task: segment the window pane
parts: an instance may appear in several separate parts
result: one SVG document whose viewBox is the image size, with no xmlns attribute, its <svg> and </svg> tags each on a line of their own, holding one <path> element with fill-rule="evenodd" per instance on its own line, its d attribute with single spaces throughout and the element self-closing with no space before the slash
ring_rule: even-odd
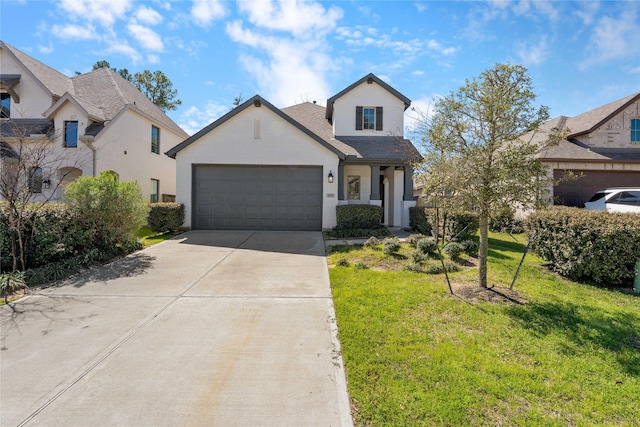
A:
<svg viewBox="0 0 640 427">
<path fill-rule="evenodd" d="M 640 142 L 640 119 L 632 119 L 631 122 L 631 133 L 630 138 L 631 142 Z"/>
<path fill-rule="evenodd" d="M 374 129 L 375 127 L 375 109 L 373 108 L 364 108 L 363 111 L 363 129 Z"/>
<path fill-rule="evenodd" d="M 65 147 L 76 148 L 78 139 L 78 121 L 69 121 L 65 123 Z"/>
<path fill-rule="evenodd" d="M 4 93 L 0 94 L 0 118 L 10 118 L 10 114 L 11 98 L 9 94 L 7 93 Z"/>
<path fill-rule="evenodd" d="M 159 140 L 160 136 L 160 130 L 158 127 L 152 126 L 151 133 L 151 151 L 154 153 L 159 154 L 160 148 L 159 150 L 160 142 Z"/>
<path fill-rule="evenodd" d="M 348 199 L 359 200 L 360 198 L 360 176 L 348 176 L 347 180 L 348 186 L 347 193 Z"/>
<path fill-rule="evenodd" d="M 151 179 L 151 183 L 150 202 L 153 203 L 157 203 L 159 199 L 159 180 L 153 179 Z"/>
<path fill-rule="evenodd" d="M 42 169 L 38 167 L 32 167 L 30 170 L 30 175 L 29 186 L 32 193 L 42 193 Z"/>
</svg>

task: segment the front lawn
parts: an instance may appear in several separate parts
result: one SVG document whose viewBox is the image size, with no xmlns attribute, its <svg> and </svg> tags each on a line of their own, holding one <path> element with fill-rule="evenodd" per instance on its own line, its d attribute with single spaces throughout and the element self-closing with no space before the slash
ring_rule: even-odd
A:
<svg viewBox="0 0 640 427">
<path fill-rule="evenodd" d="M 150 246 L 172 238 L 176 234 L 173 232 L 168 232 L 162 233 L 153 231 L 150 226 L 146 225 L 139 229 L 136 233 L 136 237 L 138 237 L 142 243 L 144 247 Z"/>
<path fill-rule="evenodd" d="M 491 291 L 475 292 L 476 269 L 469 258 L 463 271 L 450 274 L 456 295 L 450 295 L 444 276 L 410 272 L 396 267 L 405 261 L 402 256 L 385 256 L 357 246 L 338 248 L 327 257 L 354 418 L 357 426 L 448 425 L 637 426 L 640 419 L 640 296 L 598 288 L 568 281 L 548 272 L 537 257 L 528 254 L 513 294 L 507 290 L 522 254 L 525 236 L 518 236 L 519 243 L 507 234 L 492 234 L 490 244 L 489 283 L 497 286 Z M 340 259 L 347 259 L 349 267 L 335 266 Z M 366 263 L 368 269 L 356 268 L 357 263 Z"/>
</svg>

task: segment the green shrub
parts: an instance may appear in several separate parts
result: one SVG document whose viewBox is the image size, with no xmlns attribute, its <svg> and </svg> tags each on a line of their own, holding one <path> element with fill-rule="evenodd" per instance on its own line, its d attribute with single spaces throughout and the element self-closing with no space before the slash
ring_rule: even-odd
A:
<svg viewBox="0 0 640 427">
<path fill-rule="evenodd" d="M 44 205 L 36 204 L 28 205 L 22 215 L 22 232 L 25 257 L 25 268 L 35 268 L 74 256 L 91 248 L 93 244 L 93 236 L 78 220 L 77 214 L 65 204 L 55 203 L 48 203 Z M 0 264 L 3 271 L 14 269 L 8 225 L 8 206 L 0 203 L 0 242 L 2 249 L 0 253 Z"/>
<path fill-rule="evenodd" d="M 420 233 L 427 235 L 431 234 L 432 228 L 430 221 L 429 216 L 425 208 L 417 207 L 409 207 L 409 222 L 411 229 Z"/>
<path fill-rule="evenodd" d="M 364 262 L 360 261 L 355 264 L 355 267 L 358 269 L 368 269 L 368 265 Z"/>
<path fill-rule="evenodd" d="M 413 263 L 418 264 L 422 264 L 420 263 L 424 262 L 427 257 L 424 253 L 417 249 L 414 249 L 410 254 L 411 260 L 412 258 Z"/>
<path fill-rule="evenodd" d="M 345 258 L 341 258 L 337 261 L 336 265 L 342 267 L 348 267 L 349 265 L 349 263 L 347 259 Z"/>
<path fill-rule="evenodd" d="M 364 242 L 363 246 L 366 248 L 374 248 L 380 243 L 378 239 L 376 237 L 372 236 Z"/>
<path fill-rule="evenodd" d="M 385 227 L 381 227 L 374 229 L 333 229 L 328 231 L 327 235 L 332 238 L 366 238 L 370 236 L 374 236 L 383 237 L 387 236 L 391 234 L 389 230 Z"/>
<path fill-rule="evenodd" d="M 151 203 L 147 223 L 153 231 L 159 232 L 176 231 L 184 222 L 185 214 L 184 205 L 177 203 Z"/>
<path fill-rule="evenodd" d="M 17 291 L 22 289 L 26 287 L 26 281 L 25 283 L 24 273 L 20 272 L 14 272 L 10 273 L 0 273 L 0 297 L 5 298 L 5 303 L 8 302 L 8 296 Z"/>
<path fill-rule="evenodd" d="M 391 255 L 399 251 L 401 247 L 401 245 L 398 238 L 396 237 L 387 237 L 389 238 L 385 238 L 382 242 L 383 249 L 383 253 L 387 255 Z"/>
<path fill-rule="evenodd" d="M 591 211 L 575 208 L 555 207 L 543 211 L 539 211 L 529 216 L 525 223 L 531 243 L 531 248 L 543 259 L 548 262 L 553 270 L 571 279 L 582 282 L 611 287 L 629 287 L 633 284 L 635 263 L 640 259 L 640 215 L 612 213 L 604 211 Z"/>
<path fill-rule="evenodd" d="M 463 213 L 449 214 L 445 216 L 445 240 L 459 242 L 473 239 L 478 231 L 479 225 L 479 219 L 477 214 L 469 212 Z"/>
<path fill-rule="evenodd" d="M 424 235 L 419 233 L 414 233 L 409 236 L 406 241 L 411 245 L 415 247 L 419 241 L 427 237 L 427 236 Z"/>
<path fill-rule="evenodd" d="M 446 268 L 446 272 L 456 272 L 460 270 L 460 267 L 456 264 L 450 261 L 444 261 L 444 269 L 441 263 L 431 263 L 426 266 L 423 270 L 428 274 L 440 274 L 444 273 Z"/>
<path fill-rule="evenodd" d="M 495 232 L 499 232 L 506 228 L 513 227 L 515 224 L 515 209 L 509 206 L 505 206 L 495 212 L 490 216 L 489 223 L 489 229 Z"/>
<path fill-rule="evenodd" d="M 382 227 L 381 223 L 383 214 L 383 208 L 379 206 L 362 204 L 352 204 L 350 205 L 340 205 L 336 207 L 336 216 L 337 224 L 336 229 L 340 230 L 355 229 L 376 229 Z"/>
<path fill-rule="evenodd" d="M 65 193 L 70 206 L 76 213 L 79 221 L 85 228 L 93 233 L 96 244 L 108 250 L 114 247 L 127 248 L 132 246 L 137 239 L 135 232 L 146 223 L 149 208 L 147 202 L 143 199 L 140 187 L 136 182 L 120 182 L 115 175 L 107 171 L 103 171 L 98 177 L 83 176 L 70 183 L 67 187 Z"/>
<path fill-rule="evenodd" d="M 457 242 L 449 242 L 448 244 L 443 247 L 443 252 L 451 257 L 451 258 L 455 260 L 459 259 L 462 254 L 464 253 L 464 249 L 463 245 Z"/>
<path fill-rule="evenodd" d="M 472 255 L 477 254 L 478 246 L 474 240 L 466 240 L 462 242 L 461 242 L 464 252 L 470 255 Z"/>
<path fill-rule="evenodd" d="M 437 250 L 437 243 L 432 239 L 428 238 L 424 238 L 424 239 L 419 240 L 416 245 L 416 248 L 423 254 L 432 254 L 436 252 Z"/>
<path fill-rule="evenodd" d="M 403 270 L 413 272 L 420 273 L 423 271 L 421 265 L 418 263 L 408 263 L 403 265 Z"/>
</svg>

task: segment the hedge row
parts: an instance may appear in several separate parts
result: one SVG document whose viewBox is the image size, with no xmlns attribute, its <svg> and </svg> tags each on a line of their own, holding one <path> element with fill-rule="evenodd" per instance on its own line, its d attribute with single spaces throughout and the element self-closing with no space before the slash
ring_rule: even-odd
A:
<svg viewBox="0 0 640 427">
<path fill-rule="evenodd" d="M 529 216 L 525 222 L 531 243 L 531 248 L 544 260 L 550 263 L 551 268 L 562 275 L 576 281 L 610 287 L 629 287 L 633 284 L 635 263 L 640 260 L 640 215 L 632 214 L 619 214 L 602 211 L 590 211 L 576 208 L 557 207 L 537 212 Z"/>
<path fill-rule="evenodd" d="M 445 241 L 453 241 L 462 242 L 473 239 L 476 234 L 479 227 L 478 215 L 469 212 L 467 213 L 445 214 L 440 210 L 433 208 L 411 207 L 409 211 L 410 226 L 413 230 L 429 236 L 437 223 L 438 235 L 444 238 Z"/>
<path fill-rule="evenodd" d="M 177 203 L 152 203 L 150 206 L 150 211 L 148 217 L 148 224 L 153 231 L 159 232 L 176 231 L 184 222 L 185 214 L 184 205 Z"/>
</svg>

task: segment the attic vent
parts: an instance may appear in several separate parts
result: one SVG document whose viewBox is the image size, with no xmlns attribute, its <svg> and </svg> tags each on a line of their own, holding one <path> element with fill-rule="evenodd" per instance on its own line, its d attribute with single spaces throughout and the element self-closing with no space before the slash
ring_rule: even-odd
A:
<svg viewBox="0 0 640 427">
<path fill-rule="evenodd" d="M 372 84 L 374 81 L 373 77 L 369 77 L 367 80 L 368 85 L 369 84 Z"/>
<path fill-rule="evenodd" d="M 257 107 L 261 107 L 261 103 L 260 100 L 256 99 L 255 101 L 254 99 L 254 106 Z"/>
</svg>

